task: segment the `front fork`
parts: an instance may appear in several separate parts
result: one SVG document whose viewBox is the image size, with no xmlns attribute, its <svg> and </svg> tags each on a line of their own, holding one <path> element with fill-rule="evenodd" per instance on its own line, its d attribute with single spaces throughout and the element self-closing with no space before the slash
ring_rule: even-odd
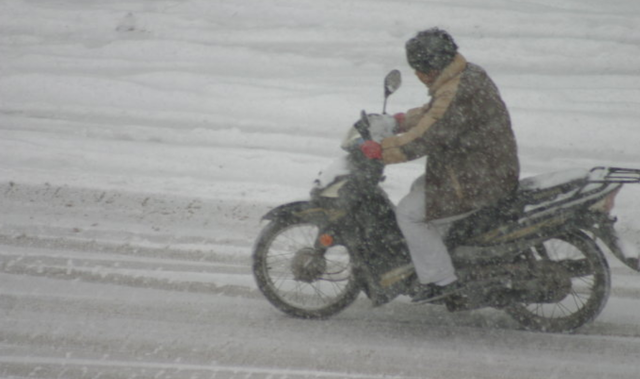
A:
<svg viewBox="0 0 640 379">
<path fill-rule="evenodd" d="M 614 256 L 627 266 L 635 271 L 640 272 L 640 261 L 638 257 L 626 257 L 620 245 L 620 240 L 615 230 L 614 225 L 617 219 L 600 212 L 591 212 L 582 220 L 586 221 L 583 227 L 586 231 L 593 233 L 593 235 L 604 243 Z"/>
</svg>

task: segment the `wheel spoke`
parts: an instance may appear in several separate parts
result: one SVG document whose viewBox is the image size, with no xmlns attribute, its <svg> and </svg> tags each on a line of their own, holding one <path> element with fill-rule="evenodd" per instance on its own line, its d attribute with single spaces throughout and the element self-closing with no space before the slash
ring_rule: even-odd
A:
<svg viewBox="0 0 640 379">
<path fill-rule="evenodd" d="M 582 307 L 586 302 L 579 293 L 577 293 L 573 288 L 571 292 L 571 293 L 574 303 L 578 309 Z"/>
</svg>

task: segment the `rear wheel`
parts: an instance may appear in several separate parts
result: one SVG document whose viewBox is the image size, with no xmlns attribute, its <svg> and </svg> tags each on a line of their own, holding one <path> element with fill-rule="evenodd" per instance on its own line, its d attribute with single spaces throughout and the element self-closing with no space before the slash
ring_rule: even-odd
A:
<svg viewBox="0 0 640 379">
<path fill-rule="evenodd" d="M 276 220 L 269 223 L 263 230 L 255 246 L 253 257 L 253 270 L 258 287 L 269 301 L 280 310 L 292 316 L 304 318 L 327 318 L 343 310 L 357 298 L 360 288 L 354 275 L 351 257 L 345 246 L 333 246 L 327 249 L 318 247 L 316 243 L 320 228 L 316 223 L 299 220 L 286 221 Z"/>
<path fill-rule="evenodd" d="M 555 298 L 551 297 L 544 302 L 536 303 L 517 303 L 508 307 L 504 310 L 526 328 L 531 330 L 551 332 L 565 332 L 573 330 L 595 319 L 605 306 L 610 292 L 610 271 L 605 257 L 594 241 L 582 232 L 575 232 L 550 239 L 530 250 L 527 254 L 530 259 L 535 259 L 537 263 L 559 263 L 563 272 L 562 284 L 558 284 L 557 292 L 562 294 Z"/>
</svg>

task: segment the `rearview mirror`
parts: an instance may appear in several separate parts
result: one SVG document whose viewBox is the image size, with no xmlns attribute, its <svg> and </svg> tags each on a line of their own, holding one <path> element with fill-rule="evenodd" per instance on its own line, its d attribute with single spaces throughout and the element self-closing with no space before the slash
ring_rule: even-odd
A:
<svg viewBox="0 0 640 379">
<path fill-rule="evenodd" d="M 388 97 L 396 91 L 401 85 L 402 81 L 401 74 L 399 70 L 392 70 L 386 75 L 384 82 L 385 95 L 384 100 L 383 110 L 383 114 L 386 114 L 386 109 L 387 101 Z"/>
<path fill-rule="evenodd" d="M 393 70 L 388 73 L 384 80 L 385 90 L 385 97 L 387 97 L 396 91 L 401 85 L 402 81 L 401 74 L 399 70 Z"/>
</svg>

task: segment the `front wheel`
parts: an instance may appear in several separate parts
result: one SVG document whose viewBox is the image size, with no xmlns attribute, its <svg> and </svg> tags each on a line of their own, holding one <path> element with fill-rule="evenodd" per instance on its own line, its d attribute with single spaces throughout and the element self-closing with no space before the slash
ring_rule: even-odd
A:
<svg viewBox="0 0 640 379">
<path fill-rule="evenodd" d="M 526 253 L 528 258 L 542 264 L 548 263 L 561 265 L 563 274 L 562 285 L 558 286 L 557 291 L 560 295 L 538 303 L 517 303 L 508 307 L 504 310 L 527 329 L 539 331 L 554 332 L 564 332 L 571 331 L 595 319 L 605 306 L 610 292 L 610 271 L 605 257 L 594 241 L 583 233 L 577 231 L 572 233 L 547 240 L 542 244 L 536 246 Z"/>
<path fill-rule="evenodd" d="M 333 246 L 329 248 L 320 248 L 317 243 L 320 227 L 316 222 L 297 220 L 273 220 L 264 228 L 255 245 L 253 256 L 253 271 L 258 287 L 269 301 L 280 310 L 292 316 L 304 318 L 326 318 L 334 315 L 346 308 L 357 298 L 360 288 L 356 279 L 350 254 L 344 246 Z"/>
</svg>

